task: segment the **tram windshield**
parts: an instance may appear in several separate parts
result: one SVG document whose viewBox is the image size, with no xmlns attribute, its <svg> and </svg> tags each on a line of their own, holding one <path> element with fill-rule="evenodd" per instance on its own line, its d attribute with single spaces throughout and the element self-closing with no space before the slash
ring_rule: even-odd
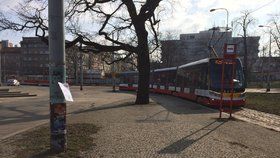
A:
<svg viewBox="0 0 280 158">
<path fill-rule="evenodd" d="M 239 59 L 234 59 L 236 60 L 226 60 L 224 66 L 224 82 L 223 86 L 224 90 L 229 90 L 231 87 L 231 83 L 233 83 L 233 88 L 236 90 L 240 89 L 240 90 L 245 88 L 244 85 L 244 78 L 243 71 L 241 63 Z M 223 65 L 221 60 L 220 59 L 216 59 L 214 60 L 210 60 L 210 89 L 218 91 L 217 90 L 221 91 L 220 90 L 221 88 L 222 74 L 222 69 Z M 236 71 L 233 71 L 233 67 L 234 69 Z"/>
</svg>

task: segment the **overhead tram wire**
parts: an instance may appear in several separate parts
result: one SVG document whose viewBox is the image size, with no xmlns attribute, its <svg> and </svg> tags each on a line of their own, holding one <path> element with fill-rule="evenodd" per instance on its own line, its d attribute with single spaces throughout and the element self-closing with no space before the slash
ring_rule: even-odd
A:
<svg viewBox="0 0 280 158">
<path fill-rule="evenodd" d="M 259 10 L 267 6 L 276 1 L 279 1 L 277 0 L 273 0 L 261 6 L 250 12 L 249 11 L 250 14 Z"/>
</svg>

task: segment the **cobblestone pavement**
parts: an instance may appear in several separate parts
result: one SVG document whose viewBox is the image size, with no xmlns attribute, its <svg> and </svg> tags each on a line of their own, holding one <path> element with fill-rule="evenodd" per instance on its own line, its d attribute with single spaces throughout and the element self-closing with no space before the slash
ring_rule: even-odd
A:
<svg viewBox="0 0 280 158">
<path fill-rule="evenodd" d="M 70 123 L 89 122 L 98 125 L 102 129 L 95 135 L 93 135 L 96 146 L 91 151 L 84 153 L 82 157 L 177 157 L 233 157 L 231 158 L 240 157 L 265 157 L 274 158 L 279 157 L 280 153 L 280 133 L 252 124 L 243 121 L 223 119 L 219 120 L 217 111 L 186 100 L 170 96 L 162 95 L 151 95 L 152 102 L 148 105 L 135 105 L 127 106 L 135 99 L 134 95 L 127 93 L 117 93 L 116 96 L 129 95 L 129 99 L 121 100 L 112 104 L 96 106 L 90 109 L 76 113 L 67 119 Z M 226 114 L 222 117 L 228 117 Z"/>
<path fill-rule="evenodd" d="M 270 114 L 254 110 L 245 108 L 242 108 L 242 110 L 238 111 L 233 114 L 233 118 L 234 117 L 241 120 L 252 123 L 274 130 L 280 132 L 280 116 L 272 114 Z"/>
</svg>

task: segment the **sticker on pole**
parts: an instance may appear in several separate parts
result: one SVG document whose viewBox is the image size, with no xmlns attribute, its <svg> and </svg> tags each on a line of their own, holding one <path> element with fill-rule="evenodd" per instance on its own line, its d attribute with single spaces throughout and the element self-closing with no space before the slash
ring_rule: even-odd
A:
<svg viewBox="0 0 280 158">
<path fill-rule="evenodd" d="M 66 101 L 70 101 L 73 102 L 73 98 L 71 93 L 69 87 L 68 83 L 64 83 L 64 84 L 60 82 L 58 82 L 60 89 L 61 89 Z"/>
</svg>

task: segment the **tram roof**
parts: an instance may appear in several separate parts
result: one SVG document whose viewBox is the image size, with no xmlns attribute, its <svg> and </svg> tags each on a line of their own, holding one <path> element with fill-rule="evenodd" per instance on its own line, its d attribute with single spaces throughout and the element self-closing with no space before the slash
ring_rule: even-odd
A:
<svg viewBox="0 0 280 158">
<path fill-rule="evenodd" d="M 169 68 L 155 69 L 154 72 L 159 72 L 163 71 L 176 70 L 178 68 L 176 67 L 169 67 Z"/>
<path fill-rule="evenodd" d="M 209 62 L 209 58 L 204 58 L 206 59 L 202 59 L 194 62 L 189 63 L 179 66 L 179 68 L 182 68 L 196 65 L 200 64 L 207 63 Z"/>
</svg>

